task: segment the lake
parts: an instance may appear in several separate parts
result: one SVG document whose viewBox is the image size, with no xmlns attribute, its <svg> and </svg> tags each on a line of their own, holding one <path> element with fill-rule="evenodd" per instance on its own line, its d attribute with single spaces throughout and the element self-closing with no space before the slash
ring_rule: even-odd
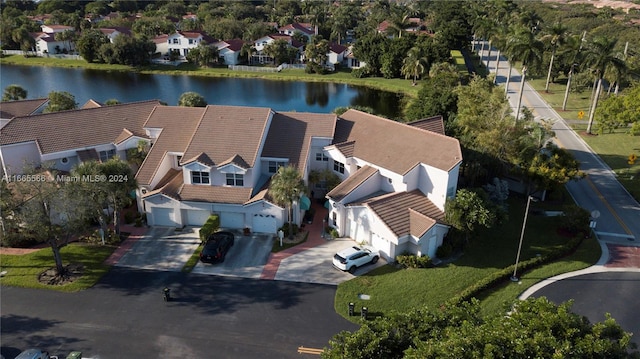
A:
<svg viewBox="0 0 640 359">
<path fill-rule="evenodd" d="M 48 67 L 38 67 L 4 65 L 0 67 L 0 85 L 2 89 L 11 84 L 16 84 L 28 91 L 28 98 L 46 97 L 50 91 L 66 91 L 74 95 L 79 106 L 91 99 L 101 102 L 111 99 L 127 102 L 155 99 L 163 101 L 170 105 L 176 105 L 181 94 L 188 91 L 193 91 L 202 95 L 209 104 L 246 106 L 269 107 L 277 111 L 288 111 L 328 113 L 341 106 L 365 106 L 373 108 L 377 114 L 390 118 L 400 118 L 402 95 L 363 87 L 344 84 L 279 81 L 249 78 L 218 78 L 180 75 L 142 74 L 131 72 L 105 71 Z"/>
</svg>

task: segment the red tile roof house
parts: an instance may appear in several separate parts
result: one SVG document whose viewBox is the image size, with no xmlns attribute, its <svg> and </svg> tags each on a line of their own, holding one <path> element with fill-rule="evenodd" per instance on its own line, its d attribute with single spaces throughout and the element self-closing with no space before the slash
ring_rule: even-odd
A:
<svg viewBox="0 0 640 359">
<path fill-rule="evenodd" d="M 285 40 L 289 45 L 291 47 L 298 49 L 299 56 L 302 56 L 304 48 L 304 44 L 298 41 L 292 37 L 288 35 L 280 34 L 273 34 L 264 36 L 254 41 L 254 47 L 257 53 L 252 56 L 252 63 L 258 63 L 262 64 L 267 63 L 273 63 L 273 59 L 264 53 L 264 48 L 269 44 L 277 40 Z"/>
<path fill-rule="evenodd" d="M 240 61 L 240 53 L 245 41 L 238 39 L 231 39 L 233 40 L 219 41 L 214 44 L 218 49 L 218 53 L 222 63 L 229 65 L 237 65 Z"/>
<path fill-rule="evenodd" d="M 276 112 L 268 108 L 243 107 L 211 105 L 204 108 L 161 106 L 146 102 L 58 113 L 58 120 L 83 124 L 84 129 L 61 135 L 52 130 L 53 120 L 41 121 L 45 115 L 24 118 L 0 133 L 0 148 L 4 167 L 8 157 L 14 163 L 30 154 L 51 159 L 64 155 L 77 162 L 81 151 L 115 150 L 119 155 L 118 145 L 130 140 L 146 139 L 154 144 L 136 175 L 139 186 L 138 206 L 147 213 L 148 224 L 156 226 L 200 226 L 212 212 L 219 215 L 222 227 L 233 229 L 249 228 L 254 232 L 274 234 L 286 221 L 286 210 L 273 202 L 268 191 L 269 180 L 279 166 L 291 165 L 297 168 L 306 182 L 311 170 L 330 169 L 344 181 L 326 195 L 330 209 L 329 224 L 343 236 L 376 246 L 385 258 L 391 260 L 404 251 L 433 256 L 449 227 L 443 222 L 445 199 L 455 194 L 462 156 L 458 141 L 439 132 L 438 118 L 421 121 L 414 125 L 404 124 L 350 109 L 342 115 L 290 112 Z M 294 223 L 301 223 L 305 209 L 299 202 L 294 205 Z M 103 121 L 112 115 L 119 121 Z M 130 106 L 127 116 L 121 109 Z M 315 188 L 317 197 L 325 195 Z"/>
<path fill-rule="evenodd" d="M 118 35 L 122 35 L 131 36 L 132 34 L 130 29 L 123 27 L 103 27 L 99 28 L 99 32 L 100 31 L 108 37 L 111 43 L 113 43 L 115 39 Z"/>
<path fill-rule="evenodd" d="M 156 52 L 160 52 L 164 56 L 168 55 L 170 51 L 176 50 L 183 60 L 191 49 L 195 48 L 203 41 L 210 45 L 212 45 L 219 41 L 201 31 L 193 31 L 176 31 L 175 33 L 168 35 L 160 35 L 153 39 L 153 41 L 156 45 Z"/>
<path fill-rule="evenodd" d="M 68 47 L 73 47 L 73 44 L 66 41 L 59 41 L 55 40 L 55 34 L 66 31 L 75 31 L 74 27 L 62 25 L 41 25 L 42 32 L 30 33 L 31 37 L 34 38 L 35 44 L 35 50 L 38 55 L 42 56 L 46 53 L 51 54 L 57 53 L 57 49 L 63 50 Z M 72 49 L 66 49 L 71 51 Z"/>
<path fill-rule="evenodd" d="M 278 28 L 278 32 L 281 34 L 292 36 L 296 33 L 300 33 L 306 36 L 308 40 L 313 36 L 318 34 L 318 30 L 316 26 L 314 26 L 309 23 L 291 23 L 293 24 L 288 24 Z"/>
</svg>

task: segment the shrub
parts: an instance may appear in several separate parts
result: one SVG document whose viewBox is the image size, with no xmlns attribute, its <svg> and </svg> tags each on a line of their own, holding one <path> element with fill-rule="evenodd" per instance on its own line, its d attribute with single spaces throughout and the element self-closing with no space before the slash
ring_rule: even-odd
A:
<svg viewBox="0 0 640 359">
<path fill-rule="evenodd" d="M 289 227 L 289 223 L 285 223 L 282 227 L 278 228 L 284 232 L 284 236 L 287 237 L 290 235 Z M 293 223 L 291 224 L 292 234 L 295 235 L 298 233 L 299 229 L 297 225 Z"/>
<path fill-rule="evenodd" d="M 447 241 L 448 242 L 444 242 L 441 246 L 437 248 L 436 252 L 436 256 L 439 258 L 447 258 L 451 256 L 453 252 L 453 248 L 451 244 Z"/>
<path fill-rule="evenodd" d="M 351 76 L 357 78 L 361 78 L 368 77 L 368 71 L 363 67 L 361 68 L 353 69 L 351 73 Z"/>
<path fill-rule="evenodd" d="M 633 136 L 640 136 L 640 121 L 635 121 L 631 126 L 629 130 L 629 134 Z"/>
<path fill-rule="evenodd" d="M 572 205 L 568 205 L 563 208 L 563 213 L 561 225 L 561 228 L 565 229 L 573 235 L 577 234 L 579 232 L 583 232 L 588 233 L 589 228 L 590 212 L 574 204 Z"/>
<path fill-rule="evenodd" d="M 80 238 L 88 243 L 97 244 L 102 244 L 102 239 L 100 233 L 100 229 L 96 229 L 90 234 Z M 120 236 L 116 234 L 114 230 L 110 229 L 109 228 L 105 234 L 105 244 L 120 244 L 121 240 Z"/>
<path fill-rule="evenodd" d="M 220 226 L 220 222 L 219 217 L 218 215 L 211 215 L 204 224 L 201 228 L 199 233 L 201 241 L 205 242 L 210 235 L 214 233 L 218 230 Z"/>
<path fill-rule="evenodd" d="M 405 268 L 428 268 L 432 267 L 432 261 L 430 257 L 426 255 L 418 256 L 414 254 L 408 253 L 404 253 L 396 257 L 396 262 Z"/>
</svg>

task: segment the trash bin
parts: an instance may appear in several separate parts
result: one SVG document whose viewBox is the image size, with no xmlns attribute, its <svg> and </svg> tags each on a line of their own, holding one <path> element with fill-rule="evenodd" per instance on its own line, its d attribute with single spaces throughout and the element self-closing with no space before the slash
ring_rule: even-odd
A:
<svg viewBox="0 0 640 359">
<path fill-rule="evenodd" d="M 348 310 L 349 316 L 353 316 L 354 315 L 354 311 L 355 305 L 353 302 L 350 302 L 348 305 Z"/>
<path fill-rule="evenodd" d="M 81 359 L 82 357 L 82 352 L 78 351 L 74 351 L 68 354 L 66 358 L 67 359 Z"/>
<path fill-rule="evenodd" d="M 361 318 L 365 320 L 367 319 L 368 309 L 367 307 L 362 307 L 361 310 Z"/>
</svg>

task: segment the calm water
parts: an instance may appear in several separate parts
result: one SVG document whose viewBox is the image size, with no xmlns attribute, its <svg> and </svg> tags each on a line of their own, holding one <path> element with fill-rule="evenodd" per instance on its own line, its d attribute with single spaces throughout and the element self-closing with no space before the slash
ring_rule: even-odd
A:
<svg viewBox="0 0 640 359">
<path fill-rule="evenodd" d="M 158 99 L 170 105 L 176 105 L 181 94 L 188 91 L 193 91 L 203 95 L 209 104 L 269 107 L 279 111 L 291 111 L 325 113 L 332 112 L 336 107 L 357 105 L 372 107 L 378 114 L 391 118 L 399 118 L 401 113 L 401 96 L 393 93 L 343 84 L 276 81 L 258 79 L 224 78 L 216 78 L 189 76 L 152 75 L 133 73 L 45 67 L 10 66 L 2 65 L 0 69 L 0 85 L 2 89 L 11 84 L 17 84 L 28 91 L 28 98 L 46 97 L 50 91 L 67 91 L 74 95 L 79 105 L 84 104 L 89 98 L 102 102 L 111 99 L 117 99 L 121 102 L 128 102 L 152 99 Z"/>
</svg>

